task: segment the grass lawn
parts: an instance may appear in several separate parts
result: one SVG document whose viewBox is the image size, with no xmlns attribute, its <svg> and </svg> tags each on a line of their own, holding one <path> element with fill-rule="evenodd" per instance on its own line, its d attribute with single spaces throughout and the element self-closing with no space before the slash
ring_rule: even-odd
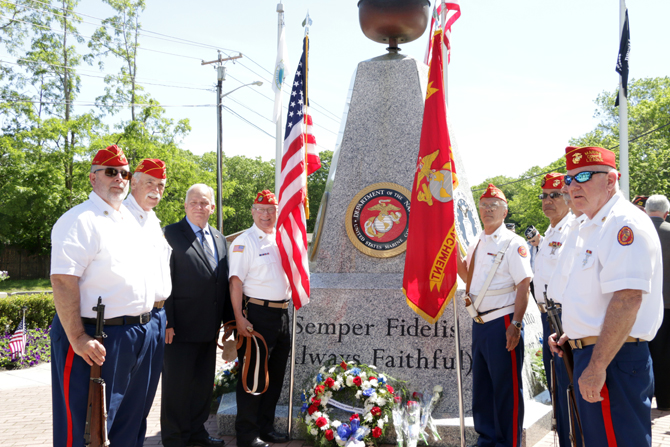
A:
<svg viewBox="0 0 670 447">
<path fill-rule="evenodd" d="M 19 280 L 15 280 L 11 279 L 5 280 L 0 282 L 0 292 L 5 292 L 9 293 L 23 291 L 45 291 L 52 290 L 50 279 L 46 278 Z"/>
</svg>

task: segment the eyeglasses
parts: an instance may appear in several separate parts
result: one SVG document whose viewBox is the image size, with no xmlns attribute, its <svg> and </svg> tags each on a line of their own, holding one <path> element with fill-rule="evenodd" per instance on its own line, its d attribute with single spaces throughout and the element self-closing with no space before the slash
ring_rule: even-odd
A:
<svg viewBox="0 0 670 447">
<path fill-rule="evenodd" d="M 252 209 L 256 211 L 260 214 L 275 214 L 276 212 L 276 208 L 262 208 L 252 207 Z"/>
<path fill-rule="evenodd" d="M 479 206 L 480 209 L 488 211 L 488 210 L 495 211 L 499 208 L 499 205 L 495 204 L 484 204 L 480 203 Z"/>
<path fill-rule="evenodd" d="M 543 200 L 548 198 L 555 199 L 562 196 L 562 193 L 558 192 L 553 192 L 548 194 L 546 193 L 542 193 L 538 196 L 540 200 Z"/>
<path fill-rule="evenodd" d="M 130 171 L 115 169 L 116 168 L 106 167 L 108 168 L 94 170 L 94 174 L 100 171 L 104 171 L 105 175 L 108 177 L 115 177 L 119 174 L 121 175 L 122 179 L 127 180 L 131 179 L 132 173 L 131 175 Z"/>
<path fill-rule="evenodd" d="M 607 174 L 607 172 L 603 171 L 583 171 L 573 176 L 569 175 L 565 175 L 564 180 L 566 185 L 570 185 L 574 179 L 578 183 L 584 183 L 592 179 L 592 175 L 600 173 Z"/>
</svg>

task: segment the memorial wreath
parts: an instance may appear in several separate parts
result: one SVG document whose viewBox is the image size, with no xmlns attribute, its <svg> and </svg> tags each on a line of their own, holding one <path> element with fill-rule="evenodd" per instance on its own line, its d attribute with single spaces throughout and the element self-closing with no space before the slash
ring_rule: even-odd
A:
<svg viewBox="0 0 670 447">
<path fill-rule="evenodd" d="M 343 361 L 339 364 L 322 366 L 313 381 L 313 388 L 301 394 L 302 410 L 308 435 L 314 437 L 314 446 L 344 446 L 349 440 L 351 445 L 377 444 L 383 437 L 392 414 L 394 388 L 388 383 L 389 378 L 385 374 L 377 372 L 375 366 Z M 333 418 L 328 410 L 330 406 L 352 414 L 349 418 L 342 421 Z M 350 402 L 358 405 L 349 405 Z"/>
</svg>

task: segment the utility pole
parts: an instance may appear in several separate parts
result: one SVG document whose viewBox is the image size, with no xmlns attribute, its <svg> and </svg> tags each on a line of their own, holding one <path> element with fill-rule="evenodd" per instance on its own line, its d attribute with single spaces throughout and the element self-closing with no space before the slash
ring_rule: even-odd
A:
<svg viewBox="0 0 670 447">
<path fill-rule="evenodd" d="M 222 54 L 218 50 L 218 59 L 206 62 L 202 61 L 200 65 L 217 64 L 217 152 L 217 196 L 216 200 L 217 218 L 216 225 L 218 230 L 223 234 L 222 221 L 222 83 L 225 79 L 225 67 L 222 62 L 243 58 L 241 53 L 236 56 L 226 58 L 222 58 Z"/>
</svg>

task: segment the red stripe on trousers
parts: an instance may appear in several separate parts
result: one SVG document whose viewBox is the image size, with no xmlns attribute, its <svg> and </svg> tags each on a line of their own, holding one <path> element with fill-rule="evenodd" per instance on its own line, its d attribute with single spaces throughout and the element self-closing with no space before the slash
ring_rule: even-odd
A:
<svg viewBox="0 0 670 447">
<path fill-rule="evenodd" d="M 72 418 L 69 399 L 70 378 L 74 356 L 74 352 L 72 347 L 70 346 L 68 350 L 64 371 L 63 384 L 64 397 L 66 409 L 67 419 L 67 447 L 71 447 L 73 444 L 73 433 Z"/>
<path fill-rule="evenodd" d="M 513 350 L 509 353 L 511 354 L 513 377 L 513 394 L 514 398 L 513 411 L 513 446 L 518 446 L 518 416 L 519 398 L 518 394 L 519 386 L 517 376 L 517 365 L 516 352 L 517 351 Z M 507 329 L 511 323 L 509 315 L 505 315 L 505 328 Z"/>
<path fill-rule="evenodd" d="M 605 429 L 606 433 L 608 447 L 616 447 L 617 445 L 616 439 L 614 431 L 612 418 L 611 413 L 609 393 L 608 389 L 605 383 L 601 391 L 601 396 L 604 398 L 601 402 L 601 406 Z"/>
</svg>

